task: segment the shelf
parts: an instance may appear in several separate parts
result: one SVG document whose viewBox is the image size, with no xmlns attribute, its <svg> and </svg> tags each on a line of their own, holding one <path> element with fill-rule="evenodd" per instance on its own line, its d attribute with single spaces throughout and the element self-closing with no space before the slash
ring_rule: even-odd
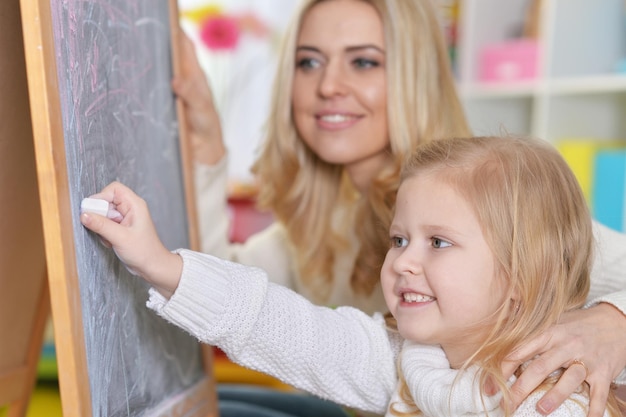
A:
<svg viewBox="0 0 626 417">
<path fill-rule="evenodd" d="M 561 78 L 550 81 L 549 85 L 550 93 L 559 95 L 580 94 L 615 93 L 621 93 L 626 92 L 626 74 L 611 74 L 607 75 L 587 76 Z"/>
<path fill-rule="evenodd" d="M 537 81 L 530 81 L 528 82 L 504 83 L 472 83 L 458 86 L 459 92 L 463 99 L 477 99 L 500 98 L 527 97 L 531 97 L 536 94 L 541 87 Z"/>
<path fill-rule="evenodd" d="M 459 85 L 459 91 L 462 97 L 469 100 L 475 99 L 479 99 L 527 97 L 538 96 L 542 94 L 561 95 L 592 94 L 601 94 L 622 93 L 626 92 L 626 74 L 611 74 L 609 75 L 566 77 L 549 80 L 512 83 L 475 83 L 464 85 Z"/>
<path fill-rule="evenodd" d="M 626 67 L 626 1 L 619 0 L 508 0 L 506 8 L 501 0 L 458 0 L 460 7 L 456 62 L 458 80 L 457 85 L 472 130 L 481 134 L 492 134 L 505 131 L 556 141 L 563 137 L 585 137 L 606 140 L 626 138 L 626 72 L 618 72 L 618 68 Z M 525 37 L 535 39 L 540 47 L 538 54 L 536 79 L 519 81 L 480 82 L 480 69 L 494 62 L 483 62 L 485 48 L 494 45 L 504 45 L 513 40 Z M 514 51 L 500 54 L 498 65 L 525 65 L 524 54 L 515 55 Z M 536 31 L 525 31 L 526 27 L 537 27 Z"/>
</svg>

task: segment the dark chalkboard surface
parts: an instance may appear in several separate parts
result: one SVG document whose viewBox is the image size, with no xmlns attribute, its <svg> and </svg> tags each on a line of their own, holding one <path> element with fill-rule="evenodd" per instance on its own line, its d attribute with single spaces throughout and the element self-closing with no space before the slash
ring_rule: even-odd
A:
<svg viewBox="0 0 626 417">
<path fill-rule="evenodd" d="M 179 108 L 170 86 L 173 73 L 173 46 L 178 27 L 175 0 L 23 0 L 21 5 L 24 30 L 38 173 L 39 178 L 61 388 L 64 415 L 115 417 L 164 415 L 205 416 L 214 411 L 213 397 L 200 345 L 188 335 L 167 323 L 145 308 L 148 287 L 139 279 L 130 275 L 111 250 L 101 245 L 96 237 L 81 226 L 79 220 L 80 201 L 116 179 L 127 184 L 147 201 L 161 239 L 170 249 L 196 246 L 190 236 L 195 230 L 194 212 L 189 209 L 190 175 L 177 114 Z"/>
</svg>

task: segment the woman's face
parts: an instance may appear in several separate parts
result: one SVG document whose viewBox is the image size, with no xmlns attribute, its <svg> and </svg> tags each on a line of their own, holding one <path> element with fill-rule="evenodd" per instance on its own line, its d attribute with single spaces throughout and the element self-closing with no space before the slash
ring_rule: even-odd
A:
<svg viewBox="0 0 626 417">
<path fill-rule="evenodd" d="M 304 17 L 297 42 L 295 72 L 292 95 L 293 112 L 296 128 L 307 145 L 324 161 L 345 166 L 357 187 L 364 189 L 389 156 L 388 150 L 389 140 L 388 133 L 385 58 L 385 48 L 382 22 L 376 10 L 366 2 L 355 0 L 333 0 L 321 2 L 312 7 Z"/>
</svg>

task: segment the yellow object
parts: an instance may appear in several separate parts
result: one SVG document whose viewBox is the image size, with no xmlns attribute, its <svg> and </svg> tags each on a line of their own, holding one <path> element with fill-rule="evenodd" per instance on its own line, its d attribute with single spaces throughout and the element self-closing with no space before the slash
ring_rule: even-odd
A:
<svg viewBox="0 0 626 417">
<path fill-rule="evenodd" d="M 625 142 L 616 140 L 612 141 L 605 141 L 595 138 L 569 138 L 556 141 L 556 146 L 563 156 L 574 173 L 579 182 L 587 202 L 592 209 L 591 202 L 595 155 L 600 150 L 622 148 L 626 146 Z"/>
<path fill-rule="evenodd" d="M 47 384 L 40 383 L 35 388 L 31 397 L 26 417 L 63 417 L 59 390 L 56 384 Z M 7 417 L 7 411 L 6 407 L 0 407 L 0 417 Z"/>
<path fill-rule="evenodd" d="M 211 16 L 218 15 L 222 13 L 222 7 L 218 5 L 209 5 L 201 7 L 186 10 L 181 10 L 180 14 L 182 18 L 187 19 L 196 24 L 198 24 L 202 22 L 206 19 Z"/>
<path fill-rule="evenodd" d="M 216 357 L 213 364 L 215 379 L 217 383 L 235 383 L 257 385 L 272 388 L 283 391 L 289 391 L 294 390 L 294 388 L 276 379 L 265 374 L 242 367 L 231 362 L 226 357 Z"/>
</svg>

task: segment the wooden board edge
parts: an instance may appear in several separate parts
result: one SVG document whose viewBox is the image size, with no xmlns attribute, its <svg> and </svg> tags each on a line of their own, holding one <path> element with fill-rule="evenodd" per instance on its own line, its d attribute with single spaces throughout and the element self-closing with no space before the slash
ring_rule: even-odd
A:
<svg viewBox="0 0 626 417">
<path fill-rule="evenodd" d="M 78 279 L 68 183 L 63 130 L 56 66 L 51 10 L 49 0 L 20 0 L 25 53 L 32 120 L 34 144 L 42 214 L 50 296 L 54 328 L 62 408 L 65 417 L 88 417 L 92 416 L 90 387 L 88 375 L 81 304 Z"/>
<path fill-rule="evenodd" d="M 194 179 L 194 165 L 191 145 L 182 100 L 176 97 L 176 108 L 179 130 L 181 161 L 188 222 L 190 249 L 198 251 L 202 248 L 199 235 L 198 218 Z M 214 352 L 211 346 L 203 344 L 201 346 L 204 371 L 208 378 L 204 386 L 205 394 L 210 401 L 210 408 L 207 415 L 218 417 L 219 413 L 216 381 L 214 374 Z M 181 74 L 182 70 L 180 51 L 182 29 L 180 25 L 180 18 L 177 0 L 169 0 L 169 7 L 172 59 L 172 70 L 175 77 Z"/>
<path fill-rule="evenodd" d="M 192 150 L 182 100 L 176 97 L 176 110 L 179 130 L 181 161 L 183 174 L 185 197 L 188 219 L 189 239 L 190 249 L 195 250 L 200 250 L 200 241 L 198 227 L 198 217 L 195 194 L 194 173 Z M 182 69 L 180 53 L 181 32 L 178 5 L 176 0 L 169 0 L 169 7 L 172 59 L 172 72 L 175 77 L 181 74 Z"/>
</svg>

